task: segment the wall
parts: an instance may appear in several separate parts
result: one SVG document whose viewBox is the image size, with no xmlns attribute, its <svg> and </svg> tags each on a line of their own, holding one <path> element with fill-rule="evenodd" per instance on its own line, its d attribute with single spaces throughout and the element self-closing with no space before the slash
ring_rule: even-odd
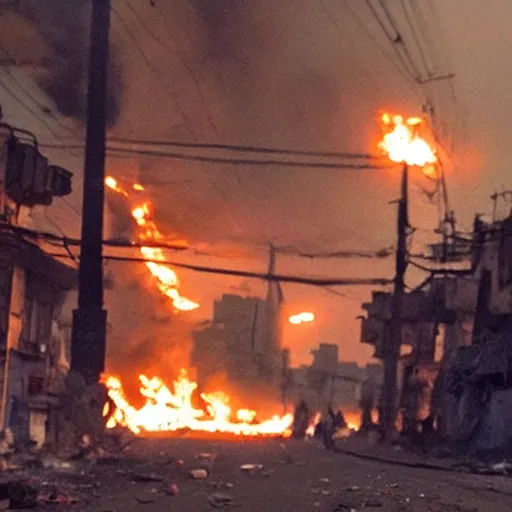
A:
<svg viewBox="0 0 512 512">
<path fill-rule="evenodd" d="M 486 225 L 482 229 L 480 237 L 477 241 L 479 245 L 478 256 L 476 259 L 478 263 L 475 273 L 475 277 L 479 279 L 483 269 L 491 271 L 492 279 L 490 306 L 491 314 L 507 314 L 512 313 L 512 286 L 510 272 L 512 272 L 512 245 L 510 242 L 512 227 L 512 218 L 509 218 L 504 221 Z M 502 277 L 506 277 L 506 283 L 501 282 Z"/>
</svg>

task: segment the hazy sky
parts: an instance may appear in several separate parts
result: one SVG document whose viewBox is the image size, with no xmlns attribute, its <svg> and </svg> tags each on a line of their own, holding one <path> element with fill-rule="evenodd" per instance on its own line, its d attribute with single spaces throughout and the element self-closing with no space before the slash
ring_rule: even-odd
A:
<svg viewBox="0 0 512 512">
<path fill-rule="evenodd" d="M 378 133 L 377 117 L 381 109 L 418 116 L 426 95 L 435 106 L 443 143 L 453 147 L 451 160 L 446 162 L 451 203 L 462 229 L 469 229 L 475 212 L 488 212 L 490 195 L 495 189 L 510 187 L 508 121 L 512 103 L 507 50 L 511 45 L 512 2 L 493 0 L 492 9 L 483 0 L 411 0 L 422 40 L 436 69 L 456 73 L 453 96 L 446 81 L 423 89 L 397 72 L 397 58 L 375 19 L 362 0 L 292 0 L 270 1 L 154 0 L 154 7 L 146 0 L 113 0 L 111 97 L 113 134 L 133 137 L 261 145 L 300 149 L 373 152 Z M 394 244 L 395 206 L 388 203 L 397 197 L 399 175 L 393 171 L 312 170 L 263 167 L 231 167 L 155 159 L 129 160 L 116 158 L 108 161 L 108 172 L 120 178 L 138 179 L 148 186 L 162 230 L 219 252 L 223 257 L 180 256 L 182 261 L 264 271 L 267 241 L 312 251 L 377 249 Z M 71 92 L 61 85 L 66 75 L 81 76 L 61 63 L 85 58 L 82 45 L 67 45 L 68 39 L 88 20 L 86 7 L 62 12 L 59 1 L 45 1 L 44 16 L 35 11 L 35 0 L 20 0 L 21 13 L 2 12 L 2 25 L 13 28 L 0 34 L 0 46 L 20 60 L 40 62 L 45 58 L 62 79 L 57 83 L 48 68 L 2 68 L 0 79 L 59 134 L 66 134 L 60 123 L 78 130 L 81 122 L 58 113 L 80 116 L 80 94 L 75 94 L 71 104 L 62 98 Z M 107 296 L 111 327 L 110 362 L 120 362 L 119 347 L 141 358 L 149 346 L 173 359 L 187 346 L 190 324 L 209 317 L 213 298 L 247 284 L 236 278 L 215 277 L 180 271 L 183 294 L 201 303 L 202 308 L 187 317 L 167 319 L 167 307 L 151 290 L 151 284 L 140 267 L 108 264 L 117 286 Z M 286 340 L 295 363 L 308 362 L 308 351 L 319 342 L 338 342 L 342 359 L 365 363 L 373 351 L 358 343 L 360 303 L 370 298 L 370 288 L 344 288 L 342 297 L 320 289 L 296 285 L 283 286 L 289 312 L 307 309 L 317 313 L 318 323 L 305 327 L 286 327 Z M 354 260 L 301 260 L 283 255 L 278 258 L 278 272 L 345 277 L 384 277 L 392 275 L 393 262 Z M 411 223 L 416 227 L 415 244 L 427 240 L 426 230 L 436 226 L 437 210 L 420 191 L 426 180 L 413 174 Z M 6 121 L 32 129 L 42 141 L 56 141 L 56 135 L 0 88 L 0 100 Z M 81 208 L 81 155 L 47 151 L 48 156 L 75 173 L 75 191 L 69 200 L 75 209 Z M 79 234 L 79 218 L 69 205 L 57 200 L 47 216 L 68 234 Z M 415 45 L 399 0 L 386 1 L 408 45 Z M 56 114 L 45 114 L 26 96 L 26 90 Z M 109 234 L 117 230 L 111 207 L 106 214 Z M 263 294 L 265 284 L 250 281 L 250 293 Z M 51 227 L 40 212 L 35 217 Z M 420 62 L 420 54 L 413 53 L 414 62 Z M 422 276 L 409 276 L 410 284 Z M 13 77 L 25 87 L 21 92 Z M 76 82 L 74 92 L 84 87 Z"/>
</svg>

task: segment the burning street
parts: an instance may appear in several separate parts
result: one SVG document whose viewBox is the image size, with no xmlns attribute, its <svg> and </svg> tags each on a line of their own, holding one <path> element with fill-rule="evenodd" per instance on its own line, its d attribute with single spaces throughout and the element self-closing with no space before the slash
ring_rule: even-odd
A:
<svg viewBox="0 0 512 512">
<path fill-rule="evenodd" d="M 145 439 L 133 444 L 125 459 L 103 463 L 73 462 L 62 468 L 50 468 L 37 473 L 47 486 L 54 486 L 60 494 L 69 496 L 78 502 L 75 506 L 65 506 L 67 510 L 96 511 L 119 510 L 130 512 L 172 510 L 187 511 L 225 509 L 238 509 L 257 512 L 306 512 L 314 510 L 336 512 L 380 510 L 384 512 L 408 511 L 433 512 L 468 512 L 476 510 L 507 510 L 512 504 L 512 488 L 508 478 L 471 475 L 443 470 L 413 469 L 405 464 L 415 461 L 402 458 L 403 466 L 397 464 L 396 451 L 386 454 L 392 463 L 371 461 L 347 455 L 329 453 L 314 442 L 272 440 L 200 439 L 186 436 L 173 439 Z M 358 452 L 360 444 L 347 442 L 343 446 Z"/>
<path fill-rule="evenodd" d="M 0 0 L 0 479 L 0 510 L 47 509 L 94 512 L 234 510 L 261 512 L 369 512 L 482 512 L 512 509 L 512 197 L 507 113 L 512 107 L 507 76 L 512 1 L 442 0 L 293 0 L 238 2 L 215 0 Z"/>
<path fill-rule="evenodd" d="M 186 429 L 202 432 L 215 432 L 233 434 L 243 436 L 271 436 L 286 435 L 289 431 L 293 419 L 291 413 L 280 417 L 276 416 L 264 421 L 258 420 L 256 411 L 248 409 L 232 410 L 229 404 L 229 396 L 222 392 L 200 394 L 206 410 L 196 409 L 192 404 L 192 396 L 197 387 L 197 383 L 189 381 L 186 370 L 182 369 L 178 378 L 173 384 L 173 390 L 169 389 L 162 380 L 156 377 L 149 379 L 142 374 L 139 378 L 141 385 L 140 392 L 147 400 L 144 406 L 138 410 L 131 406 L 126 398 L 120 381 L 114 377 L 106 377 L 105 382 L 116 409 L 105 426 L 109 429 L 119 426 L 126 427 L 136 434 L 143 432 L 170 432 Z"/>
</svg>

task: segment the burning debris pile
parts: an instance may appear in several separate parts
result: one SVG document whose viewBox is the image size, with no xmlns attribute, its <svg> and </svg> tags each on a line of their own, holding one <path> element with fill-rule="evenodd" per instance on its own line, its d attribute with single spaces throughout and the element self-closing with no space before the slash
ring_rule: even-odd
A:
<svg viewBox="0 0 512 512">
<path fill-rule="evenodd" d="M 104 379 L 110 395 L 116 406 L 116 410 L 107 423 L 107 428 L 112 429 L 118 426 L 126 427 L 136 434 L 144 432 L 169 432 L 187 429 L 211 433 L 220 432 L 244 436 L 279 435 L 287 435 L 293 419 L 290 414 L 281 417 L 275 416 L 265 421 L 257 422 L 257 412 L 249 409 L 240 409 L 234 412 L 229 404 L 229 396 L 222 392 L 208 393 L 201 393 L 200 396 L 204 404 L 204 409 L 198 409 L 193 404 L 193 396 L 198 384 L 190 380 L 185 369 L 182 369 L 178 378 L 173 384 L 172 392 L 160 378 L 154 377 L 150 379 L 143 375 L 138 376 L 141 384 L 140 392 L 146 399 L 145 404 L 138 410 L 130 404 L 123 390 L 121 382 L 117 377 L 109 376 Z"/>
</svg>

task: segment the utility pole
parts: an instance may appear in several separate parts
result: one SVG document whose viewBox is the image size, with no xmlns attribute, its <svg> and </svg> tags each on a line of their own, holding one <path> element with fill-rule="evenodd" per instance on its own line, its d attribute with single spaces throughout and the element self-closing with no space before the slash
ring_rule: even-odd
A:
<svg viewBox="0 0 512 512">
<path fill-rule="evenodd" d="M 404 278 L 407 267 L 407 239 L 408 217 L 408 166 L 404 163 L 402 168 L 401 195 L 398 205 L 397 232 L 397 245 L 395 269 L 394 288 L 391 304 L 391 320 L 384 338 L 384 373 L 382 409 L 383 416 L 381 421 L 387 439 L 393 434 L 396 417 L 397 377 L 398 363 L 402 339 L 402 306 L 405 287 Z"/>
<path fill-rule="evenodd" d="M 289 372 L 290 364 L 289 349 L 282 350 L 282 386 L 281 390 L 282 392 L 282 396 L 283 414 L 287 414 L 288 404 L 288 393 L 290 376 Z"/>
<path fill-rule="evenodd" d="M 78 307 L 73 313 L 71 368 L 82 375 L 88 384 L 96 383 L 104 369 L 106 346 L 106 312 L 103 308 L 103 277 L 102 254 L 105 160 L 107 74 L 108 66 L 110 11 L 110 0 L 92 0 L 89 61 L 89 77 L 87 101 L 87 121 L 85 155 L 80 262 L 79 270 Z"/>
</svg>

